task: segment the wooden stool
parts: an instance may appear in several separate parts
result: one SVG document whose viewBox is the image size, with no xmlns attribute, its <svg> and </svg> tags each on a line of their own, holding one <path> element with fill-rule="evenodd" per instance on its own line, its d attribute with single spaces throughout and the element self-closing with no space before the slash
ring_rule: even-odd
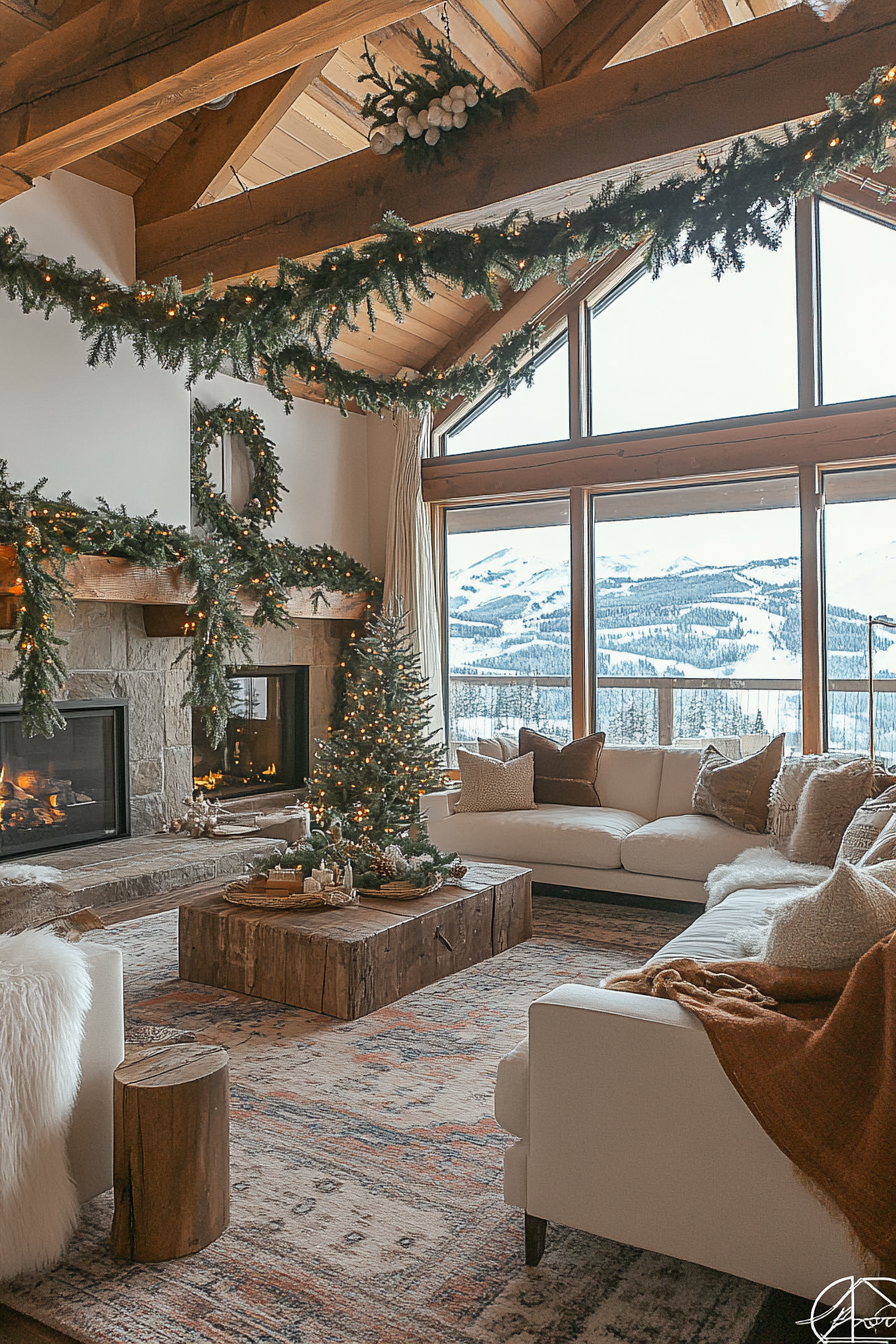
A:
<svg viewBox="0 0 896 1344">
<path fill-rule="evenodd" d="M 224 1049 L 194 1043 L 145 1048 L 133 1053 L 116 1069 L 114 1077 L 114 1179 L 115 1209 L 111 1238 L 111 1252 L 121 1258 L 142 1262 L 163 1261 L 188 1255 L 210 1244 L 227 1228 L 229 1220 L 229 1086 L 228 1055 Z"/>
</svg>

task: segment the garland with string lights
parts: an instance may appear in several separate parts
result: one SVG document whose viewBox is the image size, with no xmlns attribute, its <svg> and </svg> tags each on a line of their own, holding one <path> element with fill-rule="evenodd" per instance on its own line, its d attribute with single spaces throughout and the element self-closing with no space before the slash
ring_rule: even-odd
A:
<svg viewBox="0 0 896 1344">
<path fill-rule="evenodd" d="M 184 633 L 190 641 L 176 661 L 189 660 L 191 681 L 184 702 L 200 711 L 210 741 L 221 742 L 232 707 L 232 687 L 226 671 L 240 656 L 249 657 L 252 637 L 241 608 L 247 592 L 253 599 L 252 625 L 291 625 L 287 605 L 289 589 L 312 589 L 315 606 L 331 591 L 368 594 L 372 606 L 382 586 L 364 565 L 329 546 L 303 547 L 265 537 L 263 530 L 279 512 L 283 492 L 278 459 L 260 418 L 237 401 L 209 410 L 195 401 L 191 445 L 191 481 L 194 506 L 205 535 L 195 537 L 182 528 L 163 525 L 153 516 L 133 517 L 101 500 L 93 511 L 74 504 L 68 492 L 53 500 L 42 495 L 46 477 L 29 489 L 9 478 L 7 462 L 0 458 L 0 545 L 13 546 L 19 575 L 14 628 L 1 636 L 15 645 L 17 658 L 9 677 L 20 683 L 24 734 L 51 737 L 66 724 L 56 705 L 68 674 L 61 652 L 66 642 L 55 632 L 54 605 L 72 600 L 72 587 L 66 576 L 66 563 L 78 555 L 116 556 L 148 568 L 179 567 L 196 592 L 186 611 Z M 254 493 L 244 513 L 237 513 L 211 483 L 206 460 L 212 442 L 226 433 L 242 436 L 255 467 Z"/>
<path fill-rule="evenodd" d="M 635 177 L 606 187 L 583 209 L 552 219 L 515 215 L 499 224 L 483 224 L 467 231 L 415 230 L 392 214 L 382 221 L 379 236 L 357 249 L 341 248 L 327 253 L 317 266 L 282 258 L 275 283 L 253 280 L 213 295 L 209 278 L 197 292 L 184 296 L 177 278 L 127 288 L 66 262 L 31 256 L 14 228 L 0 229 L 0 287 L 27 311 L 65 309 L 89 346 L 88 363 L 111 362 L 123 340 L 130 340 L 141 363 L 151 357 L 168 369 L 186 368 L 189 381 L 226 367 L 245 379 L 262 373 L 269 390 L 289 405 L 288 378 L 297 377 L 322 388 L 326 400 L 344 409 L 348 401 L 377 413 L 400 405 L 415 413 L 458 397 L 473 398 L 491 385 L 505 393 L 532 371 L 518 366 L 538 345 L 539 329 L 531 324 L 505 336 L 485 357 L 416 377 L 384 379 L 344 368 L 326 353 L 344 327 L 354 329 L 362 309 L 373 324 L 373 304 L 378 301 L 400 320 L 416 299 L 429 300 L 434 279 L 500 306 L 499 280 L 521 290 L 548 272 L 566 276 L 570 263 L 586 257 L 596 261 L 618 248 L 644 243 L 652 271 L 704 254 L 718 274 L 743 267 L 743 250 L 753 243 L 775 248 L 797 198 L 807 196 L 863 163 L 880 172 L 890 161 L 886 142 L 896 123 L 896 67 L 876 69 L 854 95 L 829 95 L 827 114 L 786 130 L 783 144 L 756 136 L 737 140 L 716 163 L 701 153 L 693 176 L 676 175 L 649 187 Z"/>
</svg>

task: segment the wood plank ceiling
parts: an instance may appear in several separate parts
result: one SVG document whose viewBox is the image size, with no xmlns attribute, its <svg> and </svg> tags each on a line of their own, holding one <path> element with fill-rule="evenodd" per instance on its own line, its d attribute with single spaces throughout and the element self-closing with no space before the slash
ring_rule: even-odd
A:
<svg viewBox="0 0 896 1344">
<path fill-rule="evenodd" d="M 534 91 L 689 42 L 790 7 L 796 0 L 452 0 L 411 13 L 409 5 L 343 5 L 345 12 L 404 15 L 366 34 L 363 18 L 344 19 L 340 31 L 353 34 L 329 52 L 319 33 L 310 40 L 300 33 L 308 58 L 264 76 L 237 92 L 225 109 L 181 105 L 183 110 L 66 165 L 71 171 L 134 197 L 138 224 L 148 224 L 312 169 L 364 149 L 368 134 L 360 109 L 368 85 L 359 84 L 365 40 L 384 71 L 417 64 L 413 33 L 419 28 L 429 39 L 444 37 L 446 21 L 457 59 L 502 90 L 521 85 Z M 367 329 L 342 334 L 333 352 L 348 366 L 390 376 L 402 368 L 420 369 L 457 355 L 484 326 L 485 300 L 466 300 L 438 285 L 433 301 L 419 306 L 400 324 L 383 313 L 373 334 Z M 0 0 L 0 60 L 13 56 L 25 70 L 30 47 L 65 25 L 115 0 Z M 279 31 L 295 36 L 288 4 L 283 4 Z M 339 0 L 294 5 L 292 10 L 339 8 Z M 230 72 L 218 71 L 218 88 L 238 83 Z M 182 0 L 160 0 L 161 9 L 188 10 Z M 195 0 L 197 10 L 214 11 L 214 0 Z M 242 21 L 247 41 L 253 37 L 248 17 Z M 5 171 L 24 172 L 8 157 Z M 254 0 L 247 0 L 239 9 L 250 11 Z"/>
</svg>

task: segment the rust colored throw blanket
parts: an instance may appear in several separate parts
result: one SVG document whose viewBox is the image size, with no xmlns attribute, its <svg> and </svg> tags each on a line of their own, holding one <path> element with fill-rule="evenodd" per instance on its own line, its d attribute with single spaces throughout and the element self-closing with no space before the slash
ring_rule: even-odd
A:
<svg viewBox="0 0 896 1344">
<path fill-rule="evenodd" d="M 607 980 L 606 988 L 675 999 L 698 1016 L 729 1079 L 774 1142 L 832 1200 L 850 1224 L 862 1245 L 880 1261 L 884 1275 L 896 1272 L 896 933 L 874 946 L 851 970 L 817 971 L 778 968 L 755 962 L 699 964 L 687 959 L 659 963 Z"/>
</svg>

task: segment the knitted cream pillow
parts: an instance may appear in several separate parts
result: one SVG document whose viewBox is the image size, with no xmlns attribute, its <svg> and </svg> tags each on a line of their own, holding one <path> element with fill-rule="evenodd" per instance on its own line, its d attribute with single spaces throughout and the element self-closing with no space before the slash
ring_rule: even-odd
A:
<svg viewBox="0 0 896 1344">
<path fill-rule="evenodd" d="M 858 869 L 847 863 L 838 863 L 831 876 L 815 888 L 803 894 L 783 900 L 774 909 L 759 957 L 769 965 L 813 969 L 836 969 L 852 966 L 877 942 L 896 928 L 896 861 Z"/>
<path fill-rule="evenodd" d="M 500 812 L 535 809 L 534 792 L 534 757 L 531 752 L 514 760 L 504 762 L 458 749 L 457 758 L 461 776 L 461 794 L 455 806 L 455 812 Z"/>
<path fill-rule="evenodd" d="M 865 857 L 889 822 L 896 814 L 896 787 L 890 787 L 875 798 L 870 798 L 859 807 L 844 833 L 835 862 L 843 861 L 856 865 L 864 862 Z M 879 855 L 877 861 L 893 855 Z"/>
<path fill-rule="evenodd" d="M 873 791 L 873 767 L 869 759 L 860 759 L 832 769 L 817 769 L 807 782 L 799 800 L 795 824 L 785 854 L 793 862 L 833 866 L 846 829 L 858 810 Z"/>
</svg>

